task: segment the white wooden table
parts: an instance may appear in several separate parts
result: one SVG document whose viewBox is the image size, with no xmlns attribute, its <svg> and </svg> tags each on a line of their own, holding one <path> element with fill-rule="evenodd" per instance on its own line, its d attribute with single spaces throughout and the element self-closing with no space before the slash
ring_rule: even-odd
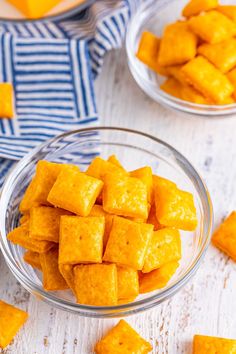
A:
<svg viewBox="0 0 236 354">
<path fill-rule="evenodd" d="M 96 83 L 97 99 L 102 125 L 107 125 L 132 128 L 152 134 L 170 143 L 187 157 L 201 173 L 207 183 L 212 196 L 215 214 L 215 226 L 232 210 L 236 208 L 236 118 L 216 120 L 212 119 L 205 119 L 181 115 L 166 109 L 151 101 L 137 86 L 130 74 L 127 65 L 124 50 L 108 54 L 102 73 Z M 127 318 L 128 322 L 136 328 L 153 346 L 153 353 L 166 354 L 190 354 L 192 338 L 195 333 L 236 338 L 236 265 L 227 257 L 210 245 L 205 259 L 196 275 L 189 284 L 176 295 L 162 305 L 147 312 Z M 85 354 L 92 353 L 93 345 L 108 328 L 117 323 L 117 319 L 105 320 L 98 320 L 83 318 L 55 309 L 29 295 L 20 285 L 11 274 L 0 254 L 0 298 L 29 311 L 30 319 L 12 344 L 3 354 Z"/>
</svg>

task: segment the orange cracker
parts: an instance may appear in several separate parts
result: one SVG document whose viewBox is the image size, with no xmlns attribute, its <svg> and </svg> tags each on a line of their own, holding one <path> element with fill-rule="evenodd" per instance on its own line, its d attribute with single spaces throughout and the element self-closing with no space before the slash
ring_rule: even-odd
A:
<svg viewBox="0 0 236 354">
<path fill-rule="evenodd" d="M 232 84 L 234 88 L 234 91 L 233 96 L 236 101 L 236 68 L 232 70 L 227 74 L 227 76 L 228 78 Z"/>
<path fill-rule="evenodd" d="M 59 164 L 50 162 L 42 160 L 37 163 L 35 175 L 27 188 L 19 207 L 20 211 L 23 213 L 27 212 L 31 208 L 40 204 L 45 205 L 49 204 L 47 200 L 48 195 L 59 174 L 63 170 L 68 169 L 72 169 L 79 170 L 77 166 L 64 164 Z"/>
<path fill-rule="evenodd" d="M 105 219 L 103 216 L 99 217 L 94 217 L 62 216 L 61 219 L 60 232 L 59 255 L 59 263 L 62 264 L 94 263 L 102 263 L 103 241 L 105 225 Z"/>
<path fill-rule="evenodd" d="M 152 224 L 154 227 L 154 231 L 156 231 L 162 228 L 162 227 L 158 221 L 156 217 L 156 211 L 155 204 L 156 203 L 152 204 L 149 214 L 147 221 L 148 224 Z"/>
<path fill-rule="evenodd" d="M 74 275 L 75 287 L 77 302 L 81 304 L 85 304 L 95 306 L 110 306 L 117 305 L 118 298 L 117 289 L 117 270 L 115 264 L 92 264 L 90 265 L 79 265 L 74 268 Z"/>
<path fill-rule="evenodd" d="M 137 271 L 132 269 L 133 268 L 121 267 L 117 267 L 118 283 L 118 300 L 124 299 L 135 298 L 138 296 L 139 292 L 139 286 L 138 273 Z"/>
<path fill-rule="evenodd" d="M 61 274 L 65 280 L 68 286 L 72 291 L 75 295 L 75 287 L 74 278 L 74 274 L 73 270 L 74 266 L 69 264 L 59 264 L 59 270 Z"/>
<path fill-rule="evenodd" d="M 202 39 L 207 42 L 212 44 L 221 42 L 228 39 L 232 37 L 236 34 L 236 24 L 227 17 L 218 11 L 213 10 L 192 18 L 188 22 L 190 29 L 198 35 Z"/>
<path fill-rule="evenodd" d="M 59 241 L 59 237 L 60 217 L 63 215 L 70 215 L 71 213 L 65 210 L 59 208 L 55 208 L 44 206 L 40 206 L 38 207 L 33 207 L 30 211 L 29 235 L 32 238 L 38 240 L 44 240 L 53 242 L 58 243 Z"/>
<path fill-rule="evenodd" d="M 181 95 L 183 100 L 191 102 L 198 104 L 202 104 L 209 105 L 213 104 L 211 100 L 205 97 L 198 91 L 193 87 L 187 84 L 186 84 L 182 86 L 181 91 Z"/>
<path fill-rule="evenodd" d="M 152 199 L 152 183 L 153 185 L 152 176 L 152 171 L 151 167 L 147 166 L 140 168 L 130 172 L 130 176 L 133 177 L 140 179 L 145 184 L 147 188 L 148 198 L 148 202 L 151 203 Z"/>
<path fill-rule="evenodd" d="M 21 225 L 29 221 L 30 217 L 29 213 L 25 213 L 27 214 L 22 215 L 19 220 L 19 224 Z"/>
<path fill-rule="evenodd" d="M 0 348 L 4 349 L 6 347 L 10 344 L 16 334 L 26 321 L 28 318 L 28 314 L 25 312 L 1 300 L 0 301 Z"/>
<path fill-rule="evenodd" d="M 164 68 L 159 65 L 158 60 L 159 51 L 160 47 L 161 39 L 152 33 L 147 31 L 144 31 L 141 36 L 138 49 L 136 54 L 137 58 L 158 74 L 166 76 L 167 72 Z"/>
<path fill-rule="evenodd" d="M 116 155 L 112 154 L 114 155 L 110 155 L 107 160 L 109 162 L 115 165 L 125 172 L 126 172 L 126 171 L 120 162 L 117 158 Z"/>
<path fill-rule="evenodd" d="M 182 70 L 182 65 L 176 65 L 178 66 L 174 66 L 168 67 L 168 73 L 182 85 L 177 85 L 179 91 L 177 95 L 178 96 L 179 95 L 181 99 L 191 102 L 199 104 L 211 104 L 210 100 L 205 97 L 198 91 L 193 87 L 188 84 L 187 79 Z"/>
<path fill-rule="evenodd" d="M 11 83 L 0 83 L 0 118 L 13 118 L 14 114 L 14 106 L 13 99 L 14 101 L 13 92 L 13 87 Z"/>
<path fill-rule="evenodd" d="M 16 11 L 21 14 L 22 18 L 29 20 L 40 20 L 45 17 L 49 13 L 53 11 L 54 7 L 58 5 L 60 2 L 60 0 L 54 0 L 42 1 L 38 2 L 34 0 L 20 0 L 22 1 L 14 0 L 9 0 L 10 4 L 15 7 L 15 11 Z M 60 54 L 59 53 L 55 51 L 58 56 Z M 40 74 L 43 71 L 39 70 Z M 28 52 L 32 54 L 33 51 Z M 38 34 L 40 33 L 39 31 Z M 46 60 L 45 63 L 47 62 Z"/>
<path fill-rule="evenodd" d="M 139 223 L 146 223 L 147 219 L 138 218 L 130 217 L 126 217 L 126 219 Z"/>
<path fill-rule="evenodd" d="M 153 291 L 165 287 L 176 271 L 179 265 L 178 261 L 174 261 L 164 265 L 160 268 L 152 271 L 149 273 L 143 274 L 145 273 L 140 272 L 139 277 L 139 284 L 140 294 L 145 293 Z"/>
<path fill-rule="evenodd" d="M 23 258 L 25 262 L 29 264 L 34 268 L 41 270 L 42 269 L 40 260 L 39 253 L 31 251 L 26 251 Z"/>
<path fill-rule="evenodd" d="M 236 23 L 236 5 L 222 5 L 217 7 L 217 10 L 223 14 L 228 17 Z"/>
<path fill-rule="evenodd" d="M 123 216 L 134 217 L 144 219 L 148 218 L 148 205 L 147 196 L 148 198 L 147 186 L 140 179 L 124 175 L 112 174 L 107 174 L 104 179 L 103 198 L 103 206 L 104 210 L 111 214 L 115 214 Z"/>
<path fill-rule="evenodd" d="M 152 345 L 145 340 L 124 320 L 120 320 L 118 324 L 109 331 L 96 345 L 94 349 L 96 354 L 129 354 L 133 353 L 142 354 L 148 354 L 152 349 Z"/>
<path fill-rule="evenodd" d="M 182 92 L 181 94 L 182 87 L 181 83 L 174 78 L 172 77 L 168 78 L 160 85 L 161 90 L 162 90 L 168 94 L 177 98 L 182 99 Z"/>
<path fill-rule="evenodd" d="M 209 336 L 200 335 L 196 335 L 194 336 L 193 345 L 193 354 L 224 354 L 232 354 L 236 353 L 236 340 Z"/>
<path fill-rule="evenodd" d="M 226 105 L 233 104 L 235 103 L 234 94 L 233 95 L 233 96 L 228 97 L 224 100 L 223 100 L 218 104 L 222 105 Z"/>
<path fill-rule="evenodd" d="M 103 242 L 103 246 L 104 250 L 105 250 L 112 226 L 113 220 L 113 215 L 109 214 L 106 212 L 104 210 L 101 205 L 94 205 L 90 212 L 89 216 L 104 216 L 105 218 L 105 228 Z"/>
<path fill-rule="evenodd" d="M 187 22 L 177 22 L 166 26 L 164 32 L 163 37 L 161 41 L 159 53 L 158 58 L 158 64 L 165 67 L 168 66 L 182 64 L 194 58 L 196 54 L 197 44 L 197 37 L 189 28 Z"/>
<path fill-rule="evenodd" d="M 168 188 L 176 188 L 177 186 L 175 183 L 165 178 L 161 177 L 157 175 L 153 175 L 153 190 L 152 192 L 154 200 L 150 210 L 147 222 L 154 225 L 154 231 L 156 231 L 163 228 L 163 227 L 157 219 L 156 215 L 155 196 L 155 192 L 156 194 L 158 190 L 163 187 Z"/>
<path fill-rule="evenodd" d="M 205 57 L 221 71 L 221 72 L 226 73 L 232 69 L 236 66 L 236 40 L 235 38 L 231 38 L 227 40 L 216 44 L 202 44 L 198 49 L 198 53 L 204 56 Z"/>
<path fill-rule="evenodd" d="M 221 103 L 232 95 L 234 91 L 234 87 L 226 76 L 222 73 L 212 64 L 208 60 L 201 56 L 199 56 L 194 59 L 183 66 L 182 70 L 187 78 L 190 84 L 192 85 L 200 92 L 205 96 L 217 104 Z"/>
<path fill-rule="evenodd" d="M 117 264 L 117 265 L 130 267 L 136 270 L 141 270 L 143 266 L 147 249 L 152 236 L 153 230 L 153 225 L 141 223 L 137 223 L 120 217 L 114 216 L 112 228 L 103 259 L 106 261 Z"/>
<path fill-rule="evenodd" d="M 197 215 L 193 196 L 191 193 L 181 190 L 176 187 L 166 187 L 162 186 L 161 188 L 155 188 L 155 194 L 156 216 L 160 224 L 164 226 L 171 227 L 188 231 L 192 231 L 196 229 L 197 225 Z"/>
<path fill-rule="evenodd" d="M 185 76 L 181 69 L 182 67 L 182 65 L 175 65 L 167 68 L 168 72 L 168 76 L 170 76 L 176 79 L 179 83 L 183 85 L 187 84 L 187 81 Z"/>
<path fill-rule="evenodd" d="M 98 179 L 104 180 L 105 173 L 106 174 L 111 172 L 114 173 L 122 174 L 126 173 L 122 167 L 118 166 L 115 164 L 105 160 L 99 157 L 96 157 L 91 163 L 88 168 L 86 172 L 87 175 Z"/>
<path fill-rule="evenodd" d="M 190 0 L 184 8 L 182 12 L 183 16 L 188 17 L 190 17 L 194 15 L 197 15 L 204 11 L 208 11 L 214 9 L 218 6 L 218 0 Z"/>
<path fill-rule="evenodd" d="M 212 239 L 213 244 L 217 247 L 224 252 L 235 261 L 236 261 L 236 211 L 233 211 L 225 220 L 214 233 Z"/>
<path fill-rule="evenodd" d="M 180 260 L 181 256 L 181 243 L 180 234 L 178 230 L 169 228 L 163 228 L 163 229 L 153 232 L 153 235 L 147 251 L 145 259 L 144 266 L 142 270 L 143 273 L 148 273 L 155 269 L 159 268 L 167 263 Z"/>
<path fill-rule="evenodd" d="M 168 187 L 169 188 L 177 187 L 177 185 L 172 181 L 157 175 L 153 175 L 153 186 L 154 190 L 156 188 Z"/>
<path fill-rule="evenodd" d="M 180 99 L 198 104 L 203 104 L 208 105 L 213 103 L 210 100 L 205 97 L 193 87 L 187 84 L 188 83 L 183 84 L 179 82 L 177 78 L 171 77 L 170 77 L 160 86 L 163 91 L 175 97 Z"/>
<path fill-rule="evenodd" d="M 15 244 L 17 244 L 26 249 L 35 252 L 39 253 L 43 253 L 49 251 L 55 244 L 52 242 L 35 240 L 29 237 L 29 232 L 28 225 L 24 224 L 20 226 L 11 231 L 7 236 L 8 240 Z"/>
<path fill-rule="evenodd" d="M 88 176 L 85 174 L 78 171 L 72 170 L 63 170 L 59 175 L 48 196 L 48 201 L 55 206 L 63 209 L 68 210 L 76 214 L 83 216 L 88 216 L 97 198 L 101 191 L 103 186 L 103 182 L 96 178 Z"/>
<path fill-rule="evenodd" d="M 118 305 L 121 305 L 131 303 L 135 301 L 136 297 L 136 296 L 133 297 L 121 299 L 118 299 Z"/>
<path fill-rule="evenodd" d="M 40 260 L 42 269 L 43 277 L 43 288 L 48 291 L 61 290 L 68 289 L 68 286 L 65 280 L 61 274 L 58 267 L 58 248 L 54 248 L 49 251 L 40 255 Z"/>
</svg>

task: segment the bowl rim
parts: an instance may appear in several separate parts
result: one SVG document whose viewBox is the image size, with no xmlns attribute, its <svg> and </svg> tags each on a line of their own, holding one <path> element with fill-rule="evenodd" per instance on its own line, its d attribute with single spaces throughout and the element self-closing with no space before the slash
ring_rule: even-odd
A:
<svg viewBox="0 0 236 354">
<path fill-rule="evenodd" d="M 0 249 L 10 270 L 16 278 L 23 286 L 27 290 L 51 305 L 87 317 L 99 318 L 110 317 L 119 317 L 143 311 L 156 306 L 174 294 L 183 287 L 194 274 L 200 265 L 210 242 L 213 220 L 213 208 L 211 198 L 209 192 L 205 183 L 197 171 L 187 159 L 177 150 L 169 144 L 149 134 L 135 130 L 126 128 L 102 126 L 100 127 L 95 126 L 66 132 L 48 140 L 41 144 L 30 152 L 13 167 L 7 176 L 1 191 L 0 200 L 0 210 L 4 210 L 0 215 Z M 8 242 L 5 227 L 5 220 L 6 206 L 3 197 L 11 185 L 11 181 L 15 179 L 14 176 L 17 172 L 21 172 L 30 160 L 42 149 L 48 145 L 62 138 L 75 134 L 90 132 L 93 131 L 116 131 L 145 137 L 165 147 L 180 161 L 184 162 L 186 169 L 196 181 L 203 193 L 203 197 L 207 206 L 207 215 L 204 220 L 207 223 L 205 240 L 190 269 L 186 272 L 173 284 L 163 288 L 158 294 L 152 295 L 144 299 L 135 301 L 130 303 L 113 306 L 93 306 L 74 303 L 61 299 L 49 292 L 42 289 L 28 277 L 24 273 L 18 266 L 13 256 L 4 245 Z"/>
<path fill-rule="evenodd" d="M 128 61 L 128 65 L 132 75 L 139 87 L 150 97 L 155 101 L 169 108 L 182 112 L 195 115 L 196 116 L 214 118 L 228 118 L 236 113 L 236 103 L 223 105 L 207 105 L 194 103 L 180 99 L 170 95 L 159 88 L 140 73 L 138 66 L 141 65 L 147 66 L 137 59 L 136 56 L 131 49 L 134 42 L 134 37 L 136 34 L 135 28 L 137 23 L 140 23 L 140 18 L 147 20 L 150 15 L 144 15 L 147 11 L 149 7 L 158 6 L 166 6 L 170 4 L 170 2 L 176 2 L 176 0 L 170 0 L 166 1 L 160 0 L 148 0 L 142 3 L 141 3 L 132 17 L 127 29 L 125 44 Z M 154 73 L 152 69 L 146 68 L 152 73 Z"/>
<path fill-rule="evenodd" d="M 29 19 L 31 18 L 18 18 L 20 19 L 14 18 L 5 18 L 0 16 L 0 24 L 13 24 L 34 23 L 47 23 L 51 21 L 56 21 L 65 20 L 76 15 L 77 14 L 85 10 L 95 2 L 95 0 L 85 0 L 84 2 L 73 6 L 69 8 L 68 9 L 54 14 L 42 16 L 41 18 Z"/>
</svg>

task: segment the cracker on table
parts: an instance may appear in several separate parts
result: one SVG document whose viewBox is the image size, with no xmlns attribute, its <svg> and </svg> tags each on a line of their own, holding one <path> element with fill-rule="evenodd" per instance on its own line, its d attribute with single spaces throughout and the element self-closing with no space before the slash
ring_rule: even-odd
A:
<svg viewBox="0 0 236 354">
<path fill-rule="evenodd" d="M 223 354 L 236 353 L 236 340 L 217 337 L 208 336 L 200 335 L 196 335 L 194 336 L 193 345 L 193 354 L 203 354 L 216 353 Z"/>
<path fill-rule="evenodd" d="M 216 230 L 213 235 L 212 240 L 213 244 L 217 247 L 224 252 L 235 261 L 236 261 L 236 211 L 233 211 Z"/>
<path fill-rule="evenodd" d="M 19 309 L 1 300 L 0 301 L 0 348 L 4 349 L 4 348 L 8 346 L 24 323 L 25 323 L 28 317 L 28 315 L 26 312 Z"/>
<path fill-rule="evenodd" d="M 118 324 L 114 327 L 96 344 L 95 349 L 95 354 L 112 354 L 116 353 L 125 354 L 135 353 L 142 354 L 148 354 L 152 349 L 151 344 L 145 340 L 124 320 L 120 320 Z"/>
</svg>

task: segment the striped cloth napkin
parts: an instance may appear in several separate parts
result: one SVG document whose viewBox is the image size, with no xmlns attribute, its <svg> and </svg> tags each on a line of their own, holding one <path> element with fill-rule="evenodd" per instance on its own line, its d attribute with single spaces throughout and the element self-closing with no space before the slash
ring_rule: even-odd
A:
<svg viewBox="0 0 236 354">
<path fill-rule="evenodd" d="M 0 185 L 2 184 L 7 173 L 14 163 L 43 141 L 67 130 L 71 130 L 99 123 L 94 92 L 93 81 L 99 73 L 106 53 L 112 49 L 121 47 L 130 17 L 140 0 L 97 0 L 92 6 L 81 14 L 67 20 L 45 23 L 36 23 L 0 24 L 0 82 L 13 82 L 15 94 L 15 108 L 16 116 L 13 120 L 5 119 L 0 119 Z"/>
</svg>

